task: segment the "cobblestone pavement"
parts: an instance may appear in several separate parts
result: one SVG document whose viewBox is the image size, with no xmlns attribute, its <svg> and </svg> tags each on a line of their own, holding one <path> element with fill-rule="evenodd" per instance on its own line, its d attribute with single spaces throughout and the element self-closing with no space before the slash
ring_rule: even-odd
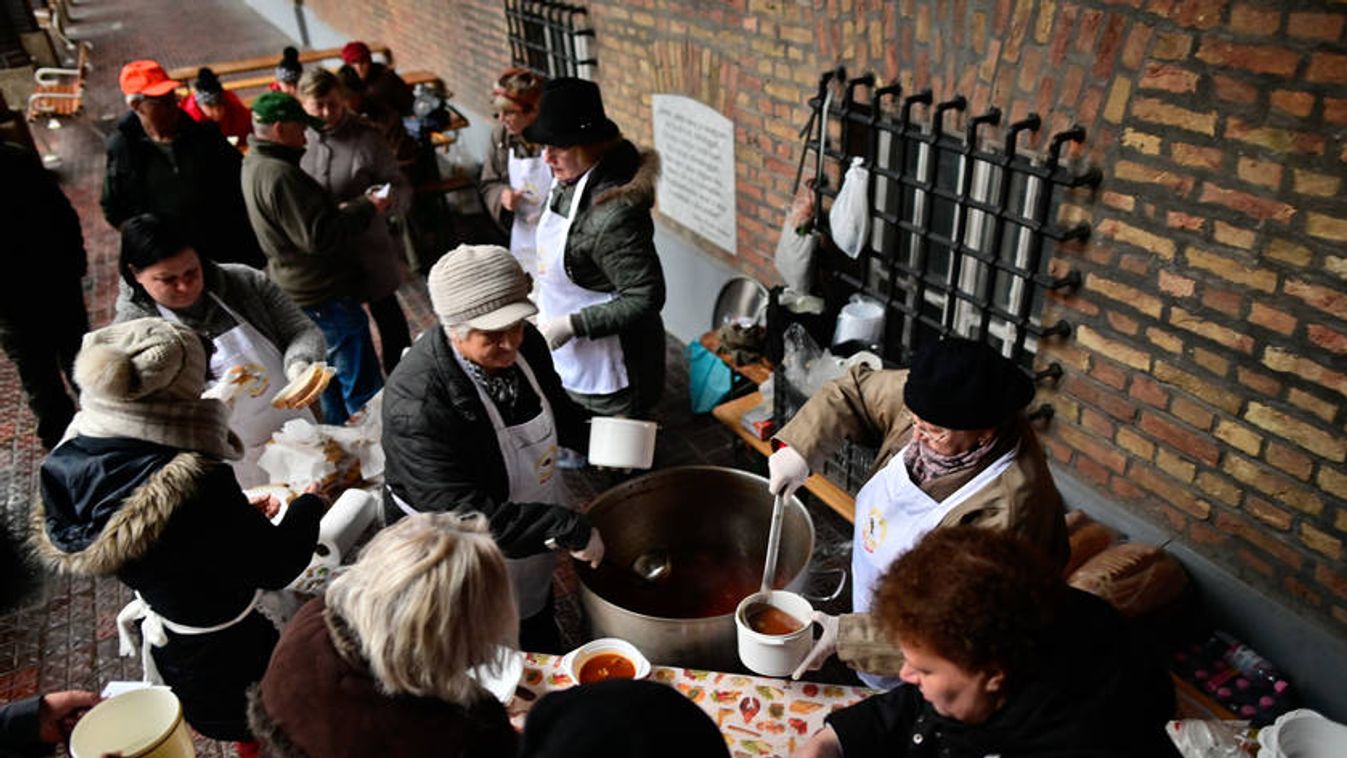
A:
<svg viewBox="0 0 1347 758">
<path fill-rule="evenodd" d="M 102 0 L 75 4 L 70 34 L 94 45 L 85 115 L 57 124 L 33 124 L 40 149 L 59 158 L 58 174 L 82 221 L 91 270 L 85 286 L 91 321 L 96 328 L 110 321 L 116 293 L 117 233 L 104 222 L 98 203 L 104 167 L 102 139 L 124 108 L 116 82 L 120 65 L 139 57 L 156 57 L 166 68 L 277 52 L 289 41 L 239 0 L 193 0 L 189 5 L 163 0 Z M 139 660 L 118 658 L 115 616 L 131 593 L 114 579 L 76 580 L 48 577 L 32 569 L 12 565 L 7 549 L 0 554 L 0 703 L 42 692 L 74 688 L 98 690 L 109 681 L 139 678 Z M 8 548 L 25 532 L 43 452 L 34 434 L 35 421 L 24 403 L 14 366 L 0 357 L 0 528 L 0 547 Z M 733 437 L 708 416 L 693 417 L 688 410 L 687 375 L 681 344 L 669 339 L 666 397 L 657 411 L 662 426 L 656 465 L 709 464 L 764 469 L 762 461 L 733 443 Z M 566 563 L 558 574 L 558 618 L 565 642 L 578 644 L 584 634 L 574 573 Z M 409 282 L 400 294 L 414 332 L 434 323 L 422 281 Z M 824 553 L 847 541 L 850 528 L 835 515 L 811 504 Z M 567 471 L 567 481 L 579 500 L 587 500 L 614 483 L 607 474 Z M 197 738 L 199 756 L 233 756 L 232 746 Z"/>
</svg>

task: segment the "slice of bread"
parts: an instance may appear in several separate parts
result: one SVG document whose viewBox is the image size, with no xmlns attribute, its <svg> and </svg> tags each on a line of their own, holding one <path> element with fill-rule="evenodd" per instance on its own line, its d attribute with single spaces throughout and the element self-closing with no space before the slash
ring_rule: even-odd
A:
<svg viewBox="0 0 1347 758">
<path fill-rule="evenodd" d="M 327 367 L 325 363 L 319 362 L 312 365 L 283 388 L 272 398 L 271 403 L 276 408 L 298 409 L 309 406 L 321 396 L 335 374 L 335 370 Z"/>
</svg>

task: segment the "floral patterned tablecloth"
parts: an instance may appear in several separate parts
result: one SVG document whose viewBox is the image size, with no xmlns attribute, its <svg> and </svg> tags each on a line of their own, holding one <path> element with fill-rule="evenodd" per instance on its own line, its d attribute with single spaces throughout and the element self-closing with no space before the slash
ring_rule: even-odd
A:
<svg viewBox="0 0 1347 758">
<path fill-rule="evenodd" d="M 717 725 L 735 757 L 769 757 L 786 758 L 824 726 L 824 718 L 830 713 L 877 693 L 864 687 L 826 685 L 738 674 L 661 666 L 653 666 L 649 679 L 672 686 L 705 711 Z M 508 707 L 513 725 L 521 730 L 528 711 L 538 699 L 549 692 L 568 688 L 576 684 L 561 666 L 561 656 L 527 653 L 522 677 L 515 697 Z"/>
</svg>

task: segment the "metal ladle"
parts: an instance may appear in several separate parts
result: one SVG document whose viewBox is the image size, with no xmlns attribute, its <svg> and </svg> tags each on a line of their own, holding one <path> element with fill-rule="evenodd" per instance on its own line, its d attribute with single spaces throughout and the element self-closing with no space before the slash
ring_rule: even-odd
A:
<svg viewBox="0 0 1347 758">
<path fill-rule="evenodd" d="M 761 587 L 761 592 L 769 592 L 775 575 L 781 535 L 784 509 L 784 498 L 779 494 L 774 497 L 765 562 Z"/>
<path fill-rule="evenodd" d="M 631 564 L 631 571 L 647 582 L 655 582 L 667 576 L 671 570 L 671 561 L 666 550 L 659 548 L 655 548 L 638 556 Z"/>
</svg>

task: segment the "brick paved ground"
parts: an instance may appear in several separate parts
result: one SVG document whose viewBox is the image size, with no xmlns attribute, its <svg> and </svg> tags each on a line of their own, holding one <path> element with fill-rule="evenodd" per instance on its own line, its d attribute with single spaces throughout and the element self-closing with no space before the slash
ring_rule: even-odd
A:
<svg viewBox="0 0 1347 758">
<path fill-rule="evenodd" d="M 116 84 L 120 64 L 138 57 L 156 57 L 168 68 L 204 61 L 248 57 L 279 50 L 288 40 L 238 0 L 193 0 L 189 7 L 165 0 L 92 0 L 75 6 L 72 35 L 95 45 L 86 114 L 52 130 L 35 124 L 35 136 L 46 151 L 59 156 L 63 186 L 82 219 L 91 268 L 86 290 L 92 324 L 99 327 L 110 320 L 116 291 L 117 234 L 103 220 L 97 203 L 103 174 L 102 138 L 124 109 Z M 6 550 L 0 550 L 0 604 L 0 703 L 39 692 L 72 688 L 99 690 L 107 681 L 139 678 L 138 660 L 118 658 L 114 618 L 130 593 L 113 579 L 95 581 L 54 579 L 7 565 Z M 0 525 L 8 536 L 22 534 L 36 490 L 36 471 L 43 453 L 34 436 L 35 420 L 24 405 L 13 366 L 0 358 Z M 662 425 L 657 463 L 662 466 L 695 463 L 745 466 L 762 464 L 735 450 L 730 435 L 707 416 L 693 417 L 687 410 L 687 377 L 680 346 L 671 339 L 668 353 L 669 375 L 665 401 L 658 410 Z M 567 565 L 559 577 L 562 592 L 557 613 L 567 642 L 579 642 L 582 632 L 574 575 Z M 402 300 L 416 329 L 432 321 L 421 282 L 405 286 Z M 822 542 L 832 547 L 846 541 L 847 529 L 839 518 L 812 507 Z M 568 473 L 568 482 L 580 498 L 587 499 L 611 484 L 605 475 Z M 233 755 L 232 747 L 198 739 L 199 756 Z"/>
</svg>

